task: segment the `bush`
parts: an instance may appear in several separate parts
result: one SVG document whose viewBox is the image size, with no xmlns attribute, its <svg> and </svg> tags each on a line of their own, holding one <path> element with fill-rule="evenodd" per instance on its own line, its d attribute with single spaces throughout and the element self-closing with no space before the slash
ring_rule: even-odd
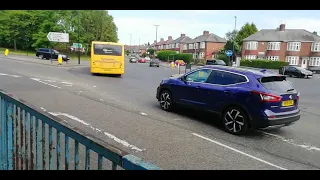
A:
<svg viewBox="0 0 320 180">
<path fill-rule="evenodd" d="M 189 64 L 193 59 L 193 58 L 192 54 L 184 53 L 178 53 L 180 54 L 176 54 L 175 59 L 176 60 L 183 60 L 185 63 Z"/>
<path fill-rule="evenodd" d="M 244 66 L 257 68 L 270 69 L 278 69 L 289 64 L 288 62 L 280 61 L 261 60 L 241 60 L 240 62 L 240 66 Z"/>
<path fill-rule="evenodd" d="M 166 50 L 161 50 L 163 51 L 159 51 L 157 54 L 157 58 L 161 60 L 162 61 L 168 61 L 168 59 L 172 60 L 176 58 L 175 56 L 177 55 L 176 51 Z"/>
<path fill-rule="evenodd" d="M 229 62 L 229 57 L 226 56 L 226 54 L 218 54 L 216 58 L 216 59 L 223 60 L 228 66 Z"/>
</svg>

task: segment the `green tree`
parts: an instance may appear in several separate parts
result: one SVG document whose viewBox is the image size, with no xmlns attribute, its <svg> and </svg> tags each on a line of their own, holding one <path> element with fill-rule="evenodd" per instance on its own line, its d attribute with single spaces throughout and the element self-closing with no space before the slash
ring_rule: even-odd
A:
<svg viewBox="0 0 320 180">
<path fill-rule="evenodd" d="M 113 17 L 109 15 L 107 11 L 103 10 L 29 10 L 1 10 L 0 15 L 0 40 L 1 46 L 10 48 L 21 49 L 32 47 L 36 49 L 40 47 L 50 47 L 65 46 L 65 44 L 59 43 L 49 42 L 46 36 L 50 32 L 60 32 L 69 33 L 70 42 L 68 43 L 69 47 L 73 43 L 78 41 L 78 32 L 80 32 L 80 37 L 79 42 L 90 49 L 91 41 L 99 41 L 116 42 L 118 41 L 117 28 L 113 20 Z"/>
<path fill-rule="evenodd" d="M 161 50 L 163 51 L 159 51 L 157 54 L 157 58 L 158 58 L 163 61 L 174 60 L 177 53 L 175 52 L 177 51 L 167 50 Z"/>
<path fill-rule="evenodd" d="M 228 31 L 225 35 L 227 40 L 233 40 L 236 36 L 238 32 L 238 30 L 234 30 L 232 31 Z"/>
<path fill-rule="evenodd" d="M 241 47 L 243 42 L 243 38 L 244 39 L 250 36 L 250 35 L 255 34 L 258 30 L 255 24 L 253 23 L 249 24 L 251 23 L 245 23 L 247 24 L 243 25 L 237 34 L 235 38 L 235 40 L 239 45 Z"/>
<path fill-rule="evenodd" d="M 192 54 L 184 53 L 180 53 L 175 56 L 175 60 L 182 60 L 186 63 L 189 64 L 193 59 L 193 58 Z"/>
<path fill-rule="evenodd" d="M 150 48 L 146 50 L 148 51 L 146 52 L 149 52 L 149 55 L 154 55 L 154 49 Z"/>
</svg>

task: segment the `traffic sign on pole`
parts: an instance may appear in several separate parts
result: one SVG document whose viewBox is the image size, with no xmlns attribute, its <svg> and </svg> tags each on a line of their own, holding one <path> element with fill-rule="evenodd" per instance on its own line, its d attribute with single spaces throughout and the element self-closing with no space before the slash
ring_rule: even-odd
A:
<svg viewBox="0 0 320 180">
<path fill-rule="evenodd" d="M 73 43 L 72 47 L 77 48 L 82 48 L 82 44 L 80 43 Z"/>
<path fill-rule="evenodd" d="M 48 40 L 52 42 L 62 42 L 66 43 L 69 42 L 69 34 L 67 33 L 51 32 L 49 32 L 47 36 Z"/>
<path fill-rule="evenodd" d="M 228 57 L 232 56 L 233 53 L 232 50 L 228 50 L 227 49 L 226 54 Z"/>
</svg>

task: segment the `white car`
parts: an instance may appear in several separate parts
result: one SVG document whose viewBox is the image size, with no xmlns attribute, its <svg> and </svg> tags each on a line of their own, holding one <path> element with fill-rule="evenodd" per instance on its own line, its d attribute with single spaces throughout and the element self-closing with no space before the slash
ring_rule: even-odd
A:
<svg viewBox="0 0 320 180">
<path fill-rule="evenodd" d="M 152 60 L 148 57 L 145 57 L 146 62 L 147 61 L 148 61 Z"/>
</svg>

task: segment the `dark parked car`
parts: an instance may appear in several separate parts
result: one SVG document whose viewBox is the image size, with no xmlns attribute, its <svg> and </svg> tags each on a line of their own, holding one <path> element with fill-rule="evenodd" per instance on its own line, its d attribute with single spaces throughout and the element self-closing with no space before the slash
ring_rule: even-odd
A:
<svg viewBox="0 0 320 180">
<path fill-rule="evenodd" d="M 320 74 L 320 66 L 310 66 L 312 67 L 308 67 L 308 70 L 314 73 L 315 74 Z"/>
<path fill-rule="evenodd" d="M 36 53 L 36 56 L 40 58 L 41 59 L 46 59 L 48 60 L 52 58 L 53 59 L 58 59 L 58 56 L 61 55 L 62 55 L 62 59 L 63 61 L 67 61 L 70 60 L 69 56 L 68 56 L 64 54 L 62 54 L 57 51 L 53 49 L 47 48 L 39 48 Z"/>
<path fill-rule="evenodd" d="M 279 74 L 286 75 L 290 76 L 290 77 L 294 76 L 296 77 L 303 78 L 307 77 L 308 78 L 313 76 L 313 72 L 310 71 L 301 67 L 295 66 L 285 66 L 279 69 Z"/>
<path fill-rule="evenodd" d="M 211 60 L 207 60 L 206 62 L 206 65 L 219 65 L 226 66 L 226 63 L 222 60 L 215 59 Z"/>
<path fill-rule="evenodd" d="M 244 134 L 249 128 L 253 129 L 268 128 L 277 128 L 290 125 L 300 119 L 300 111 L 298 107 L 300 93 L 287 81 L 285 76 L 266 70 L 238 67 L 207 65 L 180 76 L 175 76 L 162 80 L 157 90 L 156 96 L 162 109 L 168 111 L 172 110 L 177 104 L 217 113 L 221 118 L 220 120 L 223 124 L 226 131 L 233 134 Z"/>
<path fill-rule="evenodd" d="M 152 59 L 150 62 L 149 66 L 152 67 L 154 66 L 159 67 L 160 61 L 159 59 Z"/>
</svg>

